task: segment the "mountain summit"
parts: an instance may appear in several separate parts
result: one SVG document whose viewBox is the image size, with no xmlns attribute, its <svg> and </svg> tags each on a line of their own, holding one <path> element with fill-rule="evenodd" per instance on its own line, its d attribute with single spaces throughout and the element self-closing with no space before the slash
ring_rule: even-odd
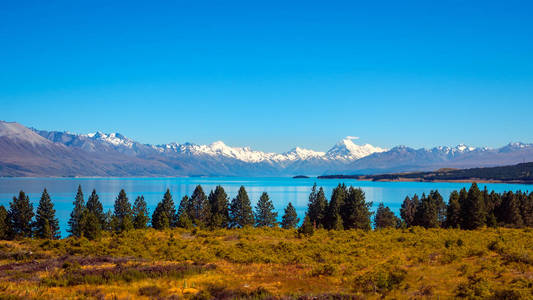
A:
<svg viewBox="0 0 533 300">
<path fill-rule="evenodd" d="M 232 147 L 219 140 L 208 145 L 170 143 L 161 145 L 143 144 L 118 133 L 105 133 L 99 132 L 87 134 L 31 129 L 17 123 L 0 121 L 0 176 L 189 176 L 196 175 L 215 176 L 291 176 L 295 174 L 321 175 L 326 174 L 373 174 L 378 173 L 433 170 L 445 167 L 461 168 L 506 165 L 529 161 L 533 161 L 533 144 L 511 143 L 499 149 L 477 148 L 464 145 L 453 147 L 444 146 L 427 149 L 415 149 L 404 146 L 395 147 L 389 150 L 367 144 L 361 146 L 354 143 L 354 137 L 347 137 L 338 142 L 326 152 L 315 151 L 298 147 L 284 153 L 263 152 L 246 147 Z"/>
<path fill-rule="evenodd" d="M 356 145 L 353 141 L 354 137 L 346 137 L 340 141 L 329 150 L 326 154 L 327 157 L 331 159 L 356 160 L 365 157 L 374 153 L 379 153 L 387 150 L 367 144 L 363 145 L 364 146 Z"/>
</svg>

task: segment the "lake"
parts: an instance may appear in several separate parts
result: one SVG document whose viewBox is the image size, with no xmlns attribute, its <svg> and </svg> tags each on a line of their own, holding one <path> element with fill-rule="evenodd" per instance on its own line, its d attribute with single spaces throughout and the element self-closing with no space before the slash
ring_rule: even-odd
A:
<svg viewBox="0 0 533 300">
<path fill-rule="evenodd" d="M 230 198 L 235 197 L 240 186 L 245 186 L 254 207 L 261 194 L 266 191 L 272 200 L 280 218 L 286 205 L 290 202 L 294 205 L 300 218 L 303 219 L 307 205 L 309 194 L 314 183 L 324 188 L 329 200 L 332 189 L 340 183 L 362 188 L 366 195 L 367 201 L 372 201 L 375 209 L 381 201 L 398 214 L 402 202 L 406 196 L 412 196 L 416 193 L 420 195 L 436 189 L 441 193 L 446 201 L 452 191 L 470 187 L 469 183 L 438 183 L 416 182 L 382 182 L 360 181 L 349 179 L 318 179 L 314 178 L 304 179 L 280 178 L 248 178 L 228 177 L 194 178 L 0 178 L 0 204 L 8 208 L 9 203 L 12 199 L 21 190 L 25 191 L 36 208 L 44 187 L 48 190 L 56 209 L 57 216 L 60 221 L 62 236 L 66 236 L 67 223 L 78 185 L 81 185 L 86 199 L 95 188 L 106 211 L 113 208 L 114 201 L 120 190 L 125 189 L 131 204 L 138 195 L 144 195 L 151 213 L 157 204 L 161 200 L 166 189 L 170 189 L 177 208 L 181 199 L 184 195 L 190 195 L 199 183 L 207 194 L 218 185 L 222 185 Z M 508 190 L 531 190 L 531 186 L 519 184 L 484 183 L 479 185 L 481 190 L 485 185 L 490 190 L 501 192 Z"/>
</svg>

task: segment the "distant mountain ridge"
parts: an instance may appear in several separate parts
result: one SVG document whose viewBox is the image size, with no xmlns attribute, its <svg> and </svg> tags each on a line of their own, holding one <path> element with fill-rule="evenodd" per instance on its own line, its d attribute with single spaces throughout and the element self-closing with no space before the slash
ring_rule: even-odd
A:
<svg viewBox="0 0 533 300">
<path fill-rule="evenodd" d="M 355 144 L 352 137 L 345 137 L 326 152 L 315 151 L 298 147 L 283 153 L 264 152 L 245 147 L 231 147 L 220 141 L 207 145 L 200 145 L 189 143 L 173 143 L 158 145 L 143 144 L 118 133 L 105 133 L 99 132 L 87 134 L 31 129 L 17 123 L 0 121 L 0 176 L 212 176 L 292 176 L 298 174 L 318 175 L 331 174 L 369 174 L 414 171 L 429 171 L 447 167 L 454 168 L 482 167 L 514 164 L 526 161 L 533 161 L 533 144 L 512 143 L 497 149 L 471 147 L 464 145 L 453 147 L 442 146 L 429 149 L 415 149 L 404 146 L 398 146 L 391 149 L 385 149 L 367 144 L 359 145 Z"/>
</svg>

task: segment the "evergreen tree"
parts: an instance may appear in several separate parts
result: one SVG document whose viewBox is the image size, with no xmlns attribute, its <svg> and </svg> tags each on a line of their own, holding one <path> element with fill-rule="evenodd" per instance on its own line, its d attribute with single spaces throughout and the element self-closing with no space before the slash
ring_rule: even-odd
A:
<svg viewBox="0 0 533 300">
<path fill-rule="evenodd" d="M 4 240 L 8 238 L 8 228 L 9 230 L 8 221 L 8 213 L 6 209 L 3 205 L 0 205 L 0 240 Z"/>
<path fill-rule="evenodd" d="M 299 221 L 296 211 L 291 202 L 290 201 L 284 211 L 284 215 L 282 216 L 282 220 L 281 227 L 284 229 L 292 229 L 296 227 L 298 225 Z"/>
<path fill-rule="evenodd" d="M 48 239 L 59 239 L 60 237 L 59 222 L 55 215 L 55 211 L 54 206 L 46 189 L 44 189 L 38 207 L 36 211 L 36 216 L 34 224 L 34 234 L 37 238 Z"/>
<path fill-rule="evenodd" d="M 426 228 L 432 228 L 439 227 L 438 207 L 436 202 L 431 198 L 431 192 L 429 197 L 423 194 L 421 198 L 418 206 L 416 210 L 415 220 L 416 226 L 422 226 Z"/>
<path fill-rule="evenodd" d="M 336 214 L 335 218 L 329 229 L 332 230 L 344 230 L 343 220 L 340 214 Z"/>
<path fill-rule="evenodd" d="M 175 216 L 175 220 L 176 224 L 177 227 L 186 228 L 192 228 L 193 226 L 192 221 L 190 217 L 190 213 L 192 213 L 192 206 L 191 204 L 188 196 L 184 196 L 181 201 L 177 212 Z"/>
<path fill-rule="evenodd" d="M 13 200 L 10 204 L 10 208 L 8 212 L 9 236 L 13 238 L 18 237 L 32 237 L 32 220 L 34 216 L 33 207 L 29 200 L 29 197 L 22 191 L 20 191 L 18 198 L 13 196 Z"/>
<path fill-rule="evenodd" d="M 85 209 L 82 217 L 81 224 L 81 228 L 82 236 L 90 240 L 95 240 L 100 238 L 102 229 L 102 225 L 101 221 L 94 212 L 89 210 L 90 209 Z"/>
<path fill-rule="evenodd" d="M 446 223 L 446 227 L 451 228 L 456 228 L 460 227 L 461 221 L 461 209 L 459 201 L 459 193 L 456 191 L 452 191 L 449 198 L 447 209 Z"/>
<path fill-rule="evenodd" d="M 415 223 L 416 209 L 418 205 L 418 196 L 415 194 L 412 200 L 408 195 L 404 200 L 401 206 L 400 211 L 400 215 L 404 222 L 407 227 L 415 226 Z"/>
<path fill-rule="evenodd" d="M 114 205 L 114 217 L 116 220 L 114 231 L 120 232 L 129 230 L 133 229 L 133 225 L 132 210 L 131 205 L 123 188 L 122 189 L 116 199 Z"/>
<path fill-rule="evenodd" d="M 308 214 L 306 214 L 302 224 L 298 230 L 298 234 L 300 235 L 311 236 L 314 232 L 314 226 Z"/>
<path fill-rule="evenodd" d="M 493 191 L 489 194 L 488 201 L 485 201 L 485 205 L 487 213 L 487 221 L 486 219 L 487 226 L 494 227 L 498 226 L 498 211 L 500 210 L 501 204 L 501 198 L 499 194 Z"/>
<path fill-rule="evenodd" d="M 219 185 L 215 189 L 215 190 L 210 192 L 208 199 L 210 210 L 211 208 L 209 226 L 211 228 L 227 228 L 229 225 L 229 200 L 227 195 L 223 187 Z"/>
<path fill-rule="evenodd" d="M 233 228 L 238 227 L 242 227 L 254 224 L 254 218 L 249 198 L 244 186 L 241 186 L 236 197 L 232 201 L 230 207 L 230 226 Z"/>
<path fill-rule="evenodd" d="M 376 212 L 376 215 L 374 220 L 375 228 L 378 229 L 393 227 L 397 226 L 399 222 L 399 220 L 390 209 L 389 207 L 384 206 L 384 204 L 380 203 Z"/>
<path fill-rule="evenodd" d="M 348 193 L 346 186 L 344 184 L 340 184 L 335 188 L 333 189 L 331 199 L 327 208 L 326 213 L 325 221 L 327 229 L 332 229 L 339 228 L 339 220 L 345 220 L 341 214 L 341 209 L 344 205 L 344 201 Z M 342 226 L 342 221 L 340 225 Z"/>
<path fill-rule="evenodd" d="M 103 210 L 103 206 L 99 199 L 99 197 L 96 192 L 94 188 L 93 190 L 87 201 L 86 205 L 86 209 L 95 216 L 100 224 L 100 228 L 106 227 L 105 226 L 105 215 Z"/>
<path fill-rule="evenodd" d="M 447 211 L 446 208 L 446 204 L 443 200 L 443 198 L 437 190 L 433 191 L 430 191 L 430 193 L 428 196 L 436 207 L 438 224 L 438 228 L 444 226 L 446 219 L 446 215 Z"/>
<path fill-rule="evenodd" d="M 524 226 L 531 227 L 533 227 L 533 192 L 528 195 L 524 193 L 522 198 L 521 199 L 521 208 L 522 218 Z"/>
<path fill-rule="evenodd" d="M 325 195 L 324 191 L 321 186 L 317 192 L 317 187 L 315 183 L 309 196 L 308 210 L 307 214 L 311 223 L 314 227 L 318 228 L 324 226 L 324 221 L 328 204 Z"/>
<path fill-rule="evenodd" d="M 112 223 L 113 221 L 113 215 L 110 209 L 104 214 L 104 221 L 103 225 L 101 229 L 107 231 L 112 231 L 114 227 Z"/>
<path fill-rule="evenodd" d="M 471 230 L 485 225 L 486 219 L 486 214 L 483 196 L 476 183 L 473 183 L 470 188 L 466 197 L 463 204 L 461 204 L 461 219 L 462 221 L 461 228 Z"/>
<path fill-rule="evenodd" d="M 208 200 L 205 194 L 201 185 L 197 185 L 191 196 L 190 200 L 192 205 L 192 213 L 191 215 L 193 222 L 196 226 L 203 227 L 209 224 L 210 218 L 210 209 Z"/>
<path fill-rule="evenodd" d="M 372 213 L 369 208 L 372 206 L 372 202 L 365 202 L 365 195 L 362 189 L 350 187 L 348 193 L 343 202 L 341 209 L 341 213 L 343 224 L 343 229 L 356 229 L 371 230 L 371 217 Z M 333 229 L 337 229 L 338 225 L 331 228 Z"/>
<path fill-rule="evenodd" d="M 172 196 L 168 188 L 161 202 L 159 202 L 152 216 L 152 227 L 156 229 L 164 229 L 175 226 L 176 214 L 174 203 Z"/>
<path fill-rule="evenodd" d="M 502 200 L 501 209 L 502 220 L 504 224 L 509 225 L 515 227 L 519 227 L 523 225 L 523 222 L 520 210 L 520 203 L 517 196 L 512 192 L 508 192 L 503 194 Z"/>
<path fill-rule="evenodd" d="M 183 214 L 179 215 L 179 217 L 177 221 L 177 226 L 182 228 L 189 229 L 193 227 L 194 227 L 194 225 L 188 214 L 184 213 L 186 214 Z"/>
<path fill-rule="evenodd" d="M 267 193 L 264 192 L 257 203 L 255 210 L 255 221 L 257 227 L 278 227 L 277 218 L 278 213 L 274 211 L 274 206 Z"/>
<path fill-rule="evenodd" d="M 74 207 L 70 215 L 70 218 L 68 222 L 69 227 L 68 231 L 72 236 L 79 237 L 82 235 L 81 223 L 85 209 L 85 204 L 82 189 L 80 184 L 78 188 L 74 203 L 73 202 Z"/>
<path fill-rule="evenodd" d="M 149 213 L 147 208 L 147 204 L 145 200 L 144 201 L 144 196 L 140 195 L 142 196 L 138 196 L 134 202 L 133 209 L 133 225 L 135 229 L 143 229 L 147 228 L 148 224 L 150 221 Z"/>
</svg>

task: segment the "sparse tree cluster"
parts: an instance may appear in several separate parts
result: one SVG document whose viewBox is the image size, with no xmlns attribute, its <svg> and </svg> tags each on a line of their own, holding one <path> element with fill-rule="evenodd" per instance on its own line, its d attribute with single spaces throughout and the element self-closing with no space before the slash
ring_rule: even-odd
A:
<svg viewBox="0 0 533 300">
<path fill-rule="evenodd" d="M 266 192 L 261 195 L 253 209 L 246 189 L 242 185 L 237 194 L 231 201 L 222 186 L 218 186 L 207 195 L 199 184 L 190 197 L 184 196 L 176 209 L 172 195 L 168 189 L 150 217 L 146 202 L 142 195 L 137 197 L 132 206 L 124 190 L 121 190 L 115 200 L 113 211 L 105 211 L 97 193 L 94 189 L 85 203 L 82 187 L 78 187 L 68 225 L 68 231 L 71 236 L 98 239 L 104 230 L 118 233 L 134 229 L 144 229 L 150 225 L 155 229 L 162 230 L 175 227 L 216 229 L 221 228 L 239 228 L 249 226 L 291 229 L 298 227 L 300 220 L 294 206 L 289 202 L 285 209 L 280 222 L 272 201 Z M 447 205 L 439 192 L 435 190 L 421 196 L 406 197 L 400 208 L 400 218 L 396 216 L 390 208 L 380 203 L 375 213 L 373 224 L 375 229 L 419 226 L 427 228 L 458 228 L 470 230 L 485 226 L 533 227 L 533 193 L 526 193 L 521 191 L 497 193 L 479 189 L 474 182 L 468 190 L 454 191 L 450 194 Z M 366 201 L 365 193 L 361 189 L 341 184 L 334 188 L 328 202 L 323 187 L 318 188 L 315 183 L 309 196 L 307 211 L 298 230 L 298 235 L 312 235 L 315 229 L 341 230 L 355 229 L 368 230 L 372 229 L 371 220 L 373 213 L 371 209 L 372 203 Z M 8 209 L 0 205 L 0 239 L 10 239 L 32 237 L 44 239 L 60 239 L 59 224 L 54 206 L 48 191 L 44 189 L 35 212 L 28 196 L 22 190 L 9 204 Z"/>
<path fill-rule="evenodd" d="M 459 228 L 471 230 L 485 226 L 494 227 L 498 226 L 517 227 L 533 227 L 533 193 L 525 193 L 521 191 L 498 193 L 493 191 L 489 193 L 486 187 L 482 192 L 474 182 L 468 190 L 464 188 L 459 191 L 452 192 L 446 205 L 438 191 L 433 191 L 427 196 L 423 194 L 420 200 L 416 194 L 413 198 L 406 197 L 400 211 L 401 218 L 406 226 L 422 226 L 426 228 L 442 227 L 447 228 Z"/>
<path fill-rule="evenodd" d="M 321 186 L 317 191 L 317 187 L 315 183 L 309 197 L 308 209 L 306 216 L 314 228 L 323 228 L 331 230 L 352 229 L 356 229 L 371 230 L 371 219 L 372 213 L 370 210 L 372 203 L 366 201 L 364 192 L 360 188 L 348 187 L 344 184 L 340 184 L 333 189 L 330 201 L 326 199 L 324 191 Z"/>
</svg>

